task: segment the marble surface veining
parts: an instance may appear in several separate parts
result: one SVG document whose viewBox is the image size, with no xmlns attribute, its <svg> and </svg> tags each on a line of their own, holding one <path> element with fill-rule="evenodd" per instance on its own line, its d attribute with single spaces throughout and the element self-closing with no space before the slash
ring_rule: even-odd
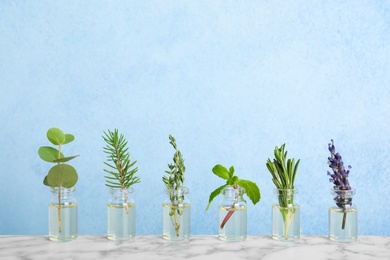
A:
<svg viewBox="0 0 390 260">
<path fill-rule="evenodd" d="M 242 242 L 227 242 L 221 241 L 215 236 L 192 236 L 188 242 L 175 242 L 167 241 L 158 236 L 149 236 L 138 236 L 135 240 L 122 242 L 109 241 L 103 236 L 81 236 L 70 242 L 52 242 L 45 236 L 0 236 L 0 259 L 37 259 L 41 260 L 48 259 L 81 259 L 85 260 L 108 259 L 142 259 L 160 259 L 225 259 L 229 260 L 240 259 L 308 259 L 312 260 L 331 259 L 371 260 L 378 259 L 390 259 L 390 237 L 368 236 L 359 237 L 358 241 L 353 243 L 337 243 L 329 241 L 325 236 L 305 236 L 296 242 L 277 242 L 266 236 L 249 236 L 247 240 Z"/>
</svg>

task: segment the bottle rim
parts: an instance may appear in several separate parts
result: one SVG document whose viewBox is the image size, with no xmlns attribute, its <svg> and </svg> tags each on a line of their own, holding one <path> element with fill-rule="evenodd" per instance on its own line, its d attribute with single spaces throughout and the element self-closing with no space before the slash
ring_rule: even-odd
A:
<svg viewBox="0 0 390 260">
<path fill-rule="evenodd" d="M 60 190 L 64 192 L 73 192 L 77 189 L 76 188 L 74 185 L 73 187 L 67 188 L 61 187 Z M 59 189 L 58 187 L 54 187 L 50 186 L 50 191 L 54 193 L 58 193 Z"/>
<path fill-rule="evenodd" d="M 228 186 L 224 187 L 225 188 L 221 190 L 221 194 L 225 194 L 225 191 L 230 190 L 234 190 L 234 187 L 231 185 L 226 185 Z M 239 193 L 242 194 L 246 193 L 245 192 L 245 190 L 242 186 L 238 185 L 237 185 Z"/>
<path fill-rule="evenodd" d="M 111 194 L 115 194 L 113 193 L 119 192 L 123 190 L 122 188 L 116 188 L 108 187 L 109 193 Z M 127 193 L 132 193 L 134 192 L 134 188 L 133 187 L 129 187 L 126 189 Z"/>
<path fill-rule="evenodd" d="M 176 193 L 179 189 L 180 190 L 182 194 L 188 194 L 189 192 L 189 188 L 184 186 L 185 187 L 181 187 L 177 190 L 167 189 L 169 188 L 164 189 L 165 194 L 169 194 L 168 195 L 172 193 Z"/>
<path fill-rule="evenodd" d="M 349 190 L 337 190 L 333 188 L 331 190 L 330 188 L 330 193 L 333 195 L 355 195 L 356 193 L 356 189 L 352 188 Z"/>
<path fill-rule="evenodd" d="M 298 188 L 290 189 L 281 189 L 275 188 L 274 190 L 274 194 L 280 195 L 281 193 L 294 194 L 298 194 L 299 192 Z"/>
</svg>

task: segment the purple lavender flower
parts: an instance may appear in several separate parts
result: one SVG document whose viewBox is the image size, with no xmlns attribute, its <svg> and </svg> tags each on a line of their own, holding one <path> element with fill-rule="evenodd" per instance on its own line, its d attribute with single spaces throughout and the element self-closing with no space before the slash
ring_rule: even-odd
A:
<svg viewBox="0 0 390 260">
<path fill-rule="evenodd" d="M 348 169 L 349 170 L 345 170 L 344 165 L 342 158 L 340 154 L 336 152 L 333 140 L 332 138 L 331 143 L 328 144 L 328 148 L 331 154 L 331 155 L 328 159 L 328 163 L 333 172 L 333 174 L 331 174 L 328 170 L 327 174 L 331 177 L 329 181 L 334 183 L 334 189 L 337 190 L 351 190 L 348 179 L 349 174 L 352 167 L 349 164 Z"/>
<path fill-rule="evenodd" d="M 331 174 L 328 170 L 327 174 L 331 177 L 328 181 L 333 182 L 334 186 L 334 193 L 335 195 L 334 200 L 337 206 L 343 209 L 344 211 L 342 225 L 342 229 L 345 229 L 345 224 L 347 211 L 352 205 L 352 199 L 351 195 L 353 195 L 353 191 L 351 191 L 351 187 L 348 180 L 350 170 L 352 167 L 348 165 L 348 170 L 345 170 L 343 161 L 341 156 L 338 152 L 337 154 L 336 151 L 333 140 L 330 141 L 332 142 L 328 144 L 328 148 L 331 154 L 328 158 L 328 163 L 334 174 Z"/>
</svg>

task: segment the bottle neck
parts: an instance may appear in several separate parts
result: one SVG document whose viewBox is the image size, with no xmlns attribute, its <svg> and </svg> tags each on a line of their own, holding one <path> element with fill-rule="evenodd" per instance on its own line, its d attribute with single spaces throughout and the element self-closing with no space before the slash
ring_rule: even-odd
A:
<svg viewBox="0 0 390 260">
<path fill-rule="evenodd" d="M 275 203 L 279 205 L 281 207 L 291 207 L 297 204 L 297 199 L 298 189 L 294 188 L 296 189 L 274 189 L 274 193 L 276 198 L 276 202 Z"/>
<path fill-rule="evenodd" d="M 169 200 L 172 205 L 177 205 L 181 204 L 186 200 L 185 195 L 189 193 L 189 189 L 186 187 L 180 187 L 177 189 L 165 189 L 165 193 L 168 197 Z"/>
<path fill-rule="evenodd" d="M 58 197 L 58 196 L 62 199 L 68 199 L 73 197 L 73 193 L 75 192 L 76 188 L 74 187 L 69 188 L 65 188 L 61 187 L 62 188 L 54 187 L 50 187 L 50 190 L 53 195 L 54 196 Z"/>
<path fill-rule="evenodd" d="M 355 189 L 347 190 L 330 189 L 332 190 L 330 192 L 336 204 L 339 208 L 343 208 L 346 209 L 352 207 L 352 198 L 355 194 L 356 193 Z"/>
<path fill-rule="evenodd" d="M 227 206 L 237 205 L 240 204 L 240 205 L 245 203 L 243 199 L 243 195 L 245 194 L 245 190 L 241 187 L 237 185 L 235 186 L 228 186 L 223 189 L 221 193 L 224 195 L 223 199 L 221 204 Z"/>
<path fill-rule="evenodd" d="M 126 189 L 118 188 L 109 188 L 109 192 L 111 195 L 111 200 L 112 202 L 121 203 L 129 203 L 127 202 L 131 199 L 131 195 L 134 191 L 135 190 L 131 187 L 130 187 Z"/>
</svg>

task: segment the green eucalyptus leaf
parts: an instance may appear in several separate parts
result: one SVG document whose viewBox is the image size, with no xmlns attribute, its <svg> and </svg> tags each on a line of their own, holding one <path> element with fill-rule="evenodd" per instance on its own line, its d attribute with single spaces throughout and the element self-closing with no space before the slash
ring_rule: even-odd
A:
<svg viewBox="0 0 390 260">
<path fill-rule="evenodd" d="M 57 163 L 59 162 L 63 162 L 61 163 L 69 161 L 79 156 L 80 155 L 75 155 L 77 156 L 63 157 L 64 158 L 54 160 L 53 162 L 57 162 Z"/>
<path fill-rule="evenodd" d="M 47 178 L 47 182 L 50 186 L 55 187 L 60 187 L 69 188 L 73 187 L 76 183 L 78 179 L 78 176 L 76 170 L 71 166 L 67 164 L 60 164 L 52 167 L 49 171 Z"/>
<path fill-rule="evenodd" d="M 50 128 L 47 132 L 47 137 L 50 142 L 55 145 L 60 145 L 65 143 L 65 135 L 60 129 L 56 128 Z"/>
<path fill-rule="evenodd" d="M 245 189 L 245 192 L 250 199 L 253 203 L 254 205 L 259 201 L 261 196 L 260 191 L 256 183 L 253 182 L 248 180 L 239 180 L 238 179 L 237 184 Z"/>
<path fill-rule="evenodd" d="M 65 156 L 56 149 L 52 147 L 47 146 L 43 146 L 39 148 L 38 153 L 41 159 L 48 162 L 55 162 L 55 160 L 58 160 L 58 156 L 60 156 L 60 158 L 63 158 Z"/>
<path fill-rule="evenodd" d="M 206 211 L 208 210 L 211 204 L 211 203 L 216 196 L 218 196 L 225 187 L 229 185 L 226 184 L 224 185 L 223 185 L 218 188 L 211 193 L 209 198 L 209 202 L 207 206 Z"/>
<path fill-rule="evenodd" d="M 47 181 L 47 176 L 45 176 L 43 183 L 45 186 L 50 186 Z"/>
<path fill-rule="evenodd" d="M 221 178 L 226 179 L 224 180 L 229 180 L 230 178 L 230 174 L 228 170 L 223 166 L 219 164 L 215 166 L 214 167 L 212 170 L 214 174 Z"/>
<path fill-rule="evenodd" d="M 65 140 L 63 144 L 66 144 L 72 142 L 74 140 L 74 136 L 71 134 L 65 134 Z"/>
</svg>

